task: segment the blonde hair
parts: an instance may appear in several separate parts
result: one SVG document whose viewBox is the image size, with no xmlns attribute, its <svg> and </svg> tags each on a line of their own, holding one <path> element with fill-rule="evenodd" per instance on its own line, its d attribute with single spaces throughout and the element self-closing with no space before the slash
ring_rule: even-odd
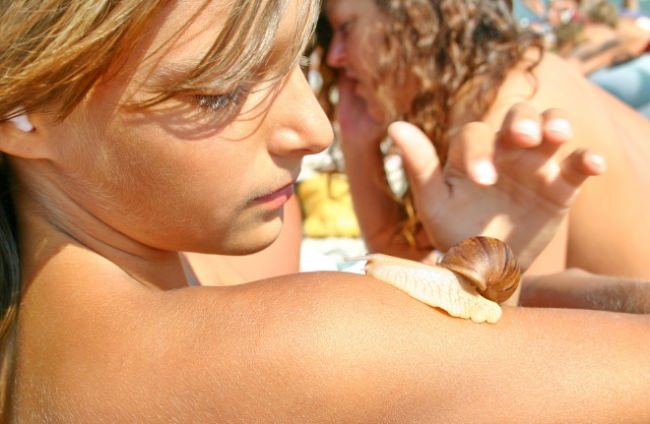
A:
<svg viewBox="0 0 650 424">
<path fill-rule="evenodd" d="M 45 112 L 64 120 L 106 74 L 119 58 L 128 56 L 130 47 L 145 36 L 153 20 L 164 7 L 170 4 L 170 0 L 13 0 L 0 2 L 0 108 L 0 123 L 20 113 Z M 190 73 L 157 88 L 151 99 L 139 106 L 148 107 L 185 92 L 257 78 L 262 67 L 269 79 L 281 76 L 294 64 L 305 47 L 314 28 L 320 7 L 320 0 L 223 0 L 230 8 L 229 16 L 212 47 Z M 6 346 L 15 321 L 20 294 L 20 264 L 17 246 L 18 232 L 14 217 L 15 212 L 11 198 L 12 184 L 7 161 L 3 161 L 0 173 L 0 199 L 3 207 L 0 216 L 0 297 L 0 343 Z M 281 19 L 290 1 L 297 1 L 299 8 L 294 35 L 293 48 L 274 62 L 270 61 L 272 47 Z M 2 412 L 6 413 L 11 372 L 2 367 Z M 4 358 L 14 354 L 5 348 Z M 201 11 L 211 0 L 203 0 Z"/>
</svg>

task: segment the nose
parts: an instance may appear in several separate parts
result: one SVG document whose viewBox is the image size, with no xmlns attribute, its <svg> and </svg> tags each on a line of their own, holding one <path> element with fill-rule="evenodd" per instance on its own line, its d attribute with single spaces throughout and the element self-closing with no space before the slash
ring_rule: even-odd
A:
<svg viewBox="0 0 650 424">
<path fill-rule="evenodd" d="M 346 50 L 345 43 L 342 36 L 339 32 L 335 32 L 331 41 L 329 47 L 328 53 L 326 59 L 326 63 L 330 66 L 336 68 L 341 68 L 345 66 L 346 62 Z"/>
<path fill-rule="evenodd" d="M 300 156 L 317 153 L 327 148 L 333 140 L 333 130 L 330 122 L 317 100 L 300 68 L 296 66 L 287 77 L 286 81 L 275 99 L 271 113 L 273 122 L 279 123 L 274 128 L 268 147 L 272 155 L 279 156 L 295 155 Z"/>
</svg>

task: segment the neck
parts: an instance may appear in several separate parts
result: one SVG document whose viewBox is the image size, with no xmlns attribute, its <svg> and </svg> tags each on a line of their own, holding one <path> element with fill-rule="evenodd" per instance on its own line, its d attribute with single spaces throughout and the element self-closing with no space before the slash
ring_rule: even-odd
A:
<svg viewBox="0 0 650 424">
<path fill-rule="evenodd" d="M 151 288 L 166 290 L 187 286 L 186 275 L 179 252 L 155 249 L 127 237 L 89 214 L 79 210 L 72 216 L 67 208 L 65 213 L 59 208 L 44 208 L 27 195 L 17 198 L 18 221 L 20 236 L 23 281 L 30 281 L 52 261 L 70 262 L 74 266 L 96 266 L 102 269 L 113 268 L 135 283 Z"/>
</svg>

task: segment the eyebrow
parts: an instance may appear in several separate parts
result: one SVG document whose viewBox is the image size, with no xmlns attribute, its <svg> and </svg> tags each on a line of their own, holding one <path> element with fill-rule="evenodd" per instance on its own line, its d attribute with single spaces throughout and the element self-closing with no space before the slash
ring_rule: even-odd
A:
<svg viewBox="0 0 650 424">
<path fill-rule="evenodd" d="M 200 63 L 197 61 L 186 61 L 182 62 L 173 62 L 165 63 L 159 66 L 150 73 L 147 79 L 147 85 L 162 85 L 172 83 L 188 77 L 196 68 Z"/>
</svg>

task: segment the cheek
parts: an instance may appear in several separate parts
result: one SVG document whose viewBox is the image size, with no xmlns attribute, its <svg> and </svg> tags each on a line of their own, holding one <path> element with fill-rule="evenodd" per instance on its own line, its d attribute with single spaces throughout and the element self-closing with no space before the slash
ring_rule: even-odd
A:
<svg viewBox="0 0 650 424">
<path fill-rule="evenodd" d="M 131 172 L 124 172 L 136 178 L 141 178 L 142 183 L 136 188 L 128 200 L 146 203 L 150 211 L 162 218 L 154 224 L 169 228 L 170 238 L 186 238 L 188 243 L 194 238 L 200 238 L 205 234 L 212 234 L 213 238 L 215 232 L 225 232 L 239 214 L 244 203 L 246 183 L 236 171 L 239 167 L 237 159 L 196 151 L 184 156 L 171 151 L 166 154 L 155 155 L 148 160 L 151 165 L 143 169 L 136 164 L 129 167 Z"/>
<path fill-rule="evenodd" d="M 366 83 L 370 82 L 377 72 L 379 62 L 379 58 L 377 56 L 377 50 L 373 50 L 366 45 L 361 45 L 354 53 L 354 59 L 357 70 L 360 74 L 360 76 Z"/>
<path fill-rule="evenodd" d="M 237 171 L 244 166 L 238 158 L 221 154 L 199 142 L 180 142 L 155 131 L 138 132 L 133 130 L 130 137 L 113 139 L 98 162 L 92 179 L 103 183 L 100 189 L 105 200 L 102 210 L 109 210 L 101 217 L 113 227 L 144 244 L 162 249 L 175 250 L 219 250 L 219 243 L 238 220 L 245 201 L 246 182 Z"/>
<path fill-rule="evenodd" d="M 107 113 L 106 119 L 101 119 L 103 111 L 94 106 L 87 116 L 79 112 L 58 129 L 57 138 L 61 140 L 59 184 L 67 197 L 106 227 L 142 244 L 166 250 L 191 250 L 218 253 L 246 253 L 260 248 L 277 235 L 278 219 L 274 216 L 267 216 L 248 206 L 250 196 L 271 171 L 276 171 L 263 155 L 267 154 L 263 143 L 225 141 L 217 134 L 196 136 L 196 132 L 178 131 L 169 125 L 170 120 L 156 120 L 151 116 Z M 255 121 L 247 125 L 239 124 L 228 130 L 228 140 L 245 140 L 260 122 Z M 262 169 L 255 175 L 256 161 L 261 162 Z"/>
<path fill-rule="evenodd" d="M 221 141 L 211 141 L 204 143 L 176 145 L 173 149 L 157 149 L 147 161 L 152 166 L 140 167 L 137 161 L 128 164 L 123 173 L 139 180 L 138 184 L 131 183 L 133 189 L 126 192 L 125 208 L 138 207 L 141 212 L 134 223 L 136 228 L 144 230 L 138 236 L 148 244 L 164 249 L 226 254 L 247 254 L 265 247 L 276 238 L 281 226 L 281 211 L 267 213 L 264 209 L 252 207 L 250 203 L 255 187 L 259 186 L 266 173 L 256 172 L 255 155 L 250 148 L 243 149 L 246 154 L 241 154 L 242 146 Z"/>
</svg>

